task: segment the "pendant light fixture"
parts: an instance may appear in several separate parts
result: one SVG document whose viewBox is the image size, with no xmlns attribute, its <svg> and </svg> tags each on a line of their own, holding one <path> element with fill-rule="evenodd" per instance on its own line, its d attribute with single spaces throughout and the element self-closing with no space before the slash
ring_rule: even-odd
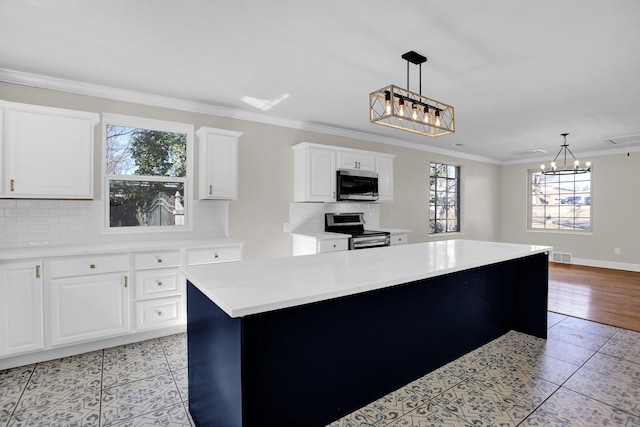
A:
<svg viewBox="0 0 640 427">
<path fill-rule="evenodd" d="M 563 133 L 560 135 L 564 137 L 564 144 L 561 146 L 560 150 L 551 163 L 549 169 L 543 163 L 541 166 L 541 170 L 544 175 L 557 175 L 578 174 L 590 172 L 591 162 L 587 161 L 584 166 L 580 166 L 580 162 L 576 158 L 570 150 L 566 140 L 569 133 Z M 555 161 L 562 155 L 563 163 L 560 167 Z M 573 163 L 567 165 L 567 154 L 569 154 L 573 160 Z"/>
<path fill-rule="evenodd" d="M 421 94 L 421 65 L 428 59 L 412 50 L 402 55 L 403 59 L 407 61 L 407 88 L 403 89 L 395 85 L 390 85 L 370 94 L 370 122 L 428 136 L 433 137 L 455 132 L 454 117 L 454 107 L 426 97 Z M 409 88 L 409 63 L 419 65 L 420 73 L 419 93 L 411 92 Z"/>
</svg>

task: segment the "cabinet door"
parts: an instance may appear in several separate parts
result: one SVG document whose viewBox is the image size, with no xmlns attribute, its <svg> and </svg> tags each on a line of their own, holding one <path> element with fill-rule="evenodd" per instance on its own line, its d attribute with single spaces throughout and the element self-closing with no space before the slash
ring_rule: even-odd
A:
<svg viewBox="0 0 640 427">
<path fill-rule="evenodd" d="M 51 279 L 50 303 L 51 346 L 91 340 L 109 336 L 124 334 L 129 331 L 130 318 L 128 278 L 125 274 L 105 274 L 62 279 Z"/>
<path fill-rule="evenodd" d="M 393 159 L 384 157 L 377 157 L 375 161 L 376 171 L 378 174 L 378 185 L 379 197 L 378 202 L 393 202 Z"/>
<path fill-rule="evenodd" d="M 200 199 L 237 199 L 238 138 L 242 133 L 209 128 L 200 128 L 197 133 L 199 140 L 199 175 L 198 190 Z"/>
<path fill-rule="evenodd" d="M 43 327 L 42 323 L 43 303 L 43 290 L 41 274 L 41 262 L 27 262 L 25 263 L 13 263 L 0 266 L 0 356 L 22 353 L 43 348 Z"/>
<path fill-rule="evenodd" d="M 307 201 L 324 202 L 332 202 L 336 200 L 336 150 L 311 147 L 308 153 L 308 161 L 307 165 L 308 181 Z"/>
<path fill-rule="evenodd" d="M 375 171 L 375 159 L 373 155 L 371 155 L 346 151 L 338 151 L 338 169 L 355 169 L 360 170 Z"/>
<path fill-rule="evenodd" d="M 60 198 L 91 199 L 93 195 L 93 147 L 94 127 L 98 120 L 98 114 L 18 104 L 11 104 L 6 107 L 5 134 L 5 144 L 7 156 L 6 169 L 5 196 L 20 198 Z"/>
</svg>

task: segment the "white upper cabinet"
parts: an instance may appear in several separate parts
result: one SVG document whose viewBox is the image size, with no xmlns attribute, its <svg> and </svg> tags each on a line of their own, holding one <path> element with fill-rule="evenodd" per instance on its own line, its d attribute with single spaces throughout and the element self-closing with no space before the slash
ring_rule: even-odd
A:
<svg viewBox="0 0 640 427">
<path fill-rule="evenodd" d="M 332 202 L 336 201 L 336 165 L 337 151 L 331 147 L 313 146 L 303 143 L 293 147 L 294 151 L 294 201 L 327 202 Z"/>
<path fill-rule="evenodd" d="M 353 152 L 354 151 L 338 151 L 338 169 L 351 169 L 371 171 L 375 171 L 375 159 L 374 155 L 370 154 Z"/>
<path fill-rule="evenodd" d="M 379 195 L 378 202 L 393 202 L 393 157 L 387 156 L 382 157 L 376 157 L 375 162 L 375 169 L 378 174 L 378 189 Z"/>
<path fill-rule="evenodd" d="M 199 172 L 198 177 L 198 193 L 199 199 L 237 199 L 238 189 L 237 179 L 238 173 L 238 139 L 243 133 L 219 129 L 203 127 L 196 132 L 198 139 Z"/>
<path fill-rule="evenodd" d="M 354 149 L 303 142 L 292 147 L 294 151 L 294 202 L 336 202 L 336 170 L 343 169 L 373 171 L 378 174 L 379 196 L 378 202 L 393 202 L 393 160 L 396 155 Z"/>
<path fill-rule="evenodd" d="M 3 102 L 4 110 L 4 121 L 3 141 L 5 155 L 4 162 L 3 197 L 16 198 L 73 199 L 93 199 L 94 128 L 99 121 L 99 114 L 93 113 L 7 102 Z"/>
</svg>

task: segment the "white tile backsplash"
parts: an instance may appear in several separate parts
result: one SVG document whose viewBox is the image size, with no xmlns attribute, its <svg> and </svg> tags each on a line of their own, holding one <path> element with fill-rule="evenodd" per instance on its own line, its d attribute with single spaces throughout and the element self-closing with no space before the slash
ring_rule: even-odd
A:
<svg viewBox="0 0 640 427">
<path fill-rule="evenodd" d="M 104 243 L 125 242 L 142 239 L 147 240 L 163 240 L 167 238 L 167 233 L 133 233 L 105 234 L 103 227 L 103 202 L 99 200 L 34 200 L 0 199 L 0 249 L 53 245 L 99 244 Z M 193 230 L 189 232 L 177 232 L 170 235 L 182 239 L 192 237 L 228 237 L 228 201 L 200 201 L 196 200 L 191 203 L 193 207 Z"/>
</svg>

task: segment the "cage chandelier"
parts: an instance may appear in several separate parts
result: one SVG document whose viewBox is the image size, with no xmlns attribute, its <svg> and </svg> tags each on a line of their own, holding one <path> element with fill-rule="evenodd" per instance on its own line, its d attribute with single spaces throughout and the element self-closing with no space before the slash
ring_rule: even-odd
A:
<svg viewBox="0 0 640 427">
<path fill-rule="evenodd" d="M 454 107 L 426 97 L 421 94 L 421 66 L 428 58 L 413 51 L 401 55 L 407 62 L 407 88 L 403 89 L 395 85 L 389 85 L 370 94 L 370 122 L 432 137 L 439 136 L 455 132 L 454 117 Z M 420 74 L 419 93 L 411 92 L 409 88 L 409 63 L 419 66 Z"/>
<path fill-rule="evenodd" d="M 587 161 L 584 167 L 580 166 L 580 162 L 575 157 L 569 148 L 569 146 L 566 141 L 567 137 L 570 133 L 563 133 L 560 135 L 564 137 L 564 143 L 561 147 L 558 153 L 550 164 L 550 168 L 548 168 L 543 164 L 540 166 L 541 170 L 544 175 L 559 175 L 578 174 L 590 172 L 591 162 Z M 562 153 L 563 165 L 559 167 L 555 162 Z M 568 165 L 567 162 L 567 152 L 573 159 L 573 163 Z"/>
</svg>

